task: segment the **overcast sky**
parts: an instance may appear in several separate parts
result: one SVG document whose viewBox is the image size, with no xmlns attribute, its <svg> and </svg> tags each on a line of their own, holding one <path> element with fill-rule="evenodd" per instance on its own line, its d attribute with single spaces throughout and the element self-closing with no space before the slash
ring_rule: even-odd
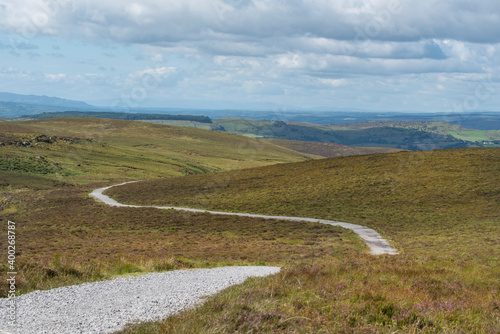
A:
<svg viewBox="0 0 500 334">
<path fill-rule="evenodd" d="M 131 107 L 172 107 L 313 109 L 442 112 L 480 110 L 500 110 L 500 0 L 175 0 L 0 0 L 0 91 L 50 96 Z"/>
</svg>

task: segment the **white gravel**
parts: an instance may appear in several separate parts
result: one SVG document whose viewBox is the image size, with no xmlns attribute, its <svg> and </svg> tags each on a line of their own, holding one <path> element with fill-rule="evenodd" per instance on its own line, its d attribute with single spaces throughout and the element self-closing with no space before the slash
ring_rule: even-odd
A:
<svg viewBox="0 0 500 334">
<path fill-rule="evenodd" d="M 19 334 L 46 334 L 111 333 L 123 329 L 126 324 L 163 319 L 173 314 L 200 304 L 205 296 L 212 295 L 232 285 L 239 284 L 250 277 L 260 277 L 275 274 L 281 270 L 277 267 L 222 267 L 224 268 L 189 270 L 181 270 L 162 273 L 154 273 L 136 277 L 122 278 L 59 288 L 46 291 L 37 291 L 14 298 L 17 311 L 16 328 L 8 324 L 9 299 L 0 299 L 0 333 Z"/>
</svg>

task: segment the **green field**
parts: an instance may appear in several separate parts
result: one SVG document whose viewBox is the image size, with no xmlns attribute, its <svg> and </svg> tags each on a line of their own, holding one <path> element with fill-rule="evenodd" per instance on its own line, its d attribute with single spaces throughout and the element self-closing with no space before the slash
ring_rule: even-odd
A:
<svg viewBox="0 0 500 334">
<path fill-rule="evenodd" d="M 192 121 L 176 120 L 143 120 L 143 122 L 147 122 L 149 123 L 166 125 L 177 126 L 188 127 L 202 129 L 209 130 L 213 130 L 217 128 L 217 125 L 215 125 L 211 123 L 204 123 Z"/>
</svg>

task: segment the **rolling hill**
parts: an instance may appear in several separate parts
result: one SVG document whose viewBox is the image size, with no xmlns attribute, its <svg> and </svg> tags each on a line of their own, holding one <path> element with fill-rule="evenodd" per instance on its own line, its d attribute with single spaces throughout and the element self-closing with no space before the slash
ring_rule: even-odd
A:
<svg viewBox="0 0 500 334">
<path fill-rule="evenodd" d="M 0 92 L 0 101 L 7 102 L 45 106 L 54 106 L 67 108 L 88 109 L 94 107 L 82 101 L 76 101 L 64 99 L 53 97 L 33 95 L 24 95 L 2 92 Z"/>
<path fill-rule="evenodd" d="M 222 126 L 226 131 L 256 138 L 269 138 L 304 141 L 333 143 L 352 146 L 373 147 L 387 147 L 412 150 L 427 150 L 460 147 L 475 147 L 483 145 L 483 140 L 495 141 L 496 146 L 500 144 L 500 135 L 499 131 L 474 130 L 466 129 L 456 125 L 442 122 L 385 122 L 380 121 L 337 125 L 321 125 L 308 123 L 275 121 L 261 121 L 231 118 L 213 120 L 215 124 Z"/>
<path fill-rule="evenodd" d="M 380 147 L 361 147 L 349 146 L 332 143 L 314 142 L 298 141 L 279 139 L 261 139 L 261 140 L 291 149 L 302 153 L 311 154 L 329 158 L 343 156 L 362 155 L 380 153 L 393 153 L 401 150 L 397 149 Z"/>
<path fill-rule="evenodd" d="M 260 140 L 228 133 L 129 121 L 91 118 L 63 118 L 18 122 L 0 122 L 0 218 L 16 222 L 16 244 L 17 288 L 20 293 L 155 271 L 235 265 L 275 265 L 283 268 L 279 274 L 263 279 L 249 281 L 211 298 L 200 308 L 183 312 L 166 320 L 131 326 L 122 333 L 197 333 L 296 332 L 399 333 L 498 333 L 499 306 L 499 266 L 500 148 L 466 148 L 417 152 L 405 152 L 320 159 Z M 147 205 L 173 205 L 289 216 L 306 216 L 336 220 L 368 226 L 377 230 L 401 253 L 396 256 L 372 256 L 356 234 L 346 230 L 319 224 L 150 209 L 109 207 L 95 202 L 88 195 L 92 189 L 119 182 L 138 179 L 147 180 L 110 189 L 107 194 L 123 202 Z M 286 143 L 311 150 L 307 143 Z M 0 295 L 6 296 L 7 284 L 0 287 Z M 7 258 L 6 247 L 1 247 L 0 255 Z M 7 224 L 3 224 L 0 231 L 6 235 Z M 2 263 L 0 269 L 7 272 L 7 263 Z"/>
<path fill-rule="evenodd" d="M 310 159 L 314 157 L 268 143 L 237 135 L 222 132 L 129 121 L 91 118 L 60 118 L 18 122 L 0 122 L 0 154 L 3 162 L 0 167 L 7 171 L 32 170 L 32 174 L 59 179 L 66 182 L 86 183 L 91 182 L 153 178 L 249 167 Z"/>
<path fill-rule="evenodd" d="M 464 147 L 500 147 L 500 130 L 482 130 L 468 129 L 452 123 L 433 121 L 374 121 L 332 125 L 324 125 L 300 122 L 256 120 L 236 118 L 225 118 L 213 120 L 206 116 L 197 116 L 182 114 L 177 115 L 155 114 L 142 112 L 138 113 L 123 112 L 89 111 L 58 111 L 24 116 L 10 119 L 19 120 L 67 117 L 94 117 L 115 119 L 138 120 L 158 124 L 190 127 L 210 130 L 225 131 L 255 138 L 265 138 L 328 143 L 350 146 L 395 148 L 409 150 L 425 150 Z"/>
<path fill-rule="evenodd" d="M 255 168 L 236 171 L 134 183 L 110 189 L 106 193 L 119 201 L 134 204 L 172 205 L 228 211 L 324 218 L 366 225 L 380 231 L 402 254 L 391 258 L 375 258 L 360 254 L 355 256 L 339 253 L 334 260 L 324 254 L 293 264 L 281 274 L 264 282 L 253 282 L 224 293 L 200 308 L 160 322 L 134 327 L 123 333 L 132 333 L 140 328 L 146 333 L 153 333 L 160 328 L 173 332 L 209 332 L 217 328 L 229 333 L 258 330 L 265 332 L 285 331 L 314 332 L 327 328 L 335 332 L 356 333 L 361 332 L 397 332 L 436 333 L 449 331 L 497 333 L 498 305 L 496 299 L 500 292 L 498 281 L 500 265 L 498 261 L 500 226 L 500 148 L 468 148 L 419 152 L 410 152 L 325 159 Z"/>
</svg>

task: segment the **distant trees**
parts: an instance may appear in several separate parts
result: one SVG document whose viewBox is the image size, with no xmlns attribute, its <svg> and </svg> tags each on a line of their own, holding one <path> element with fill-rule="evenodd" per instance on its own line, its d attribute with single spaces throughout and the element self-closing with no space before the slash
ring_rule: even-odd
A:
<svg viewBox="0 0 500 334">
<path fill-rule="evenodd" d="M 27 116 L 28 117 L 34 119 L 60 118 L 61 117 L 79 117 L 88 118 L 92 117 L 97 118 L 103 118 L 127 120 L 176 120 L 191 121 L 211 124 L 212 120 L 208 116 L 185 115 L 150 114 L 133 113 L 111 112 L 73 111 L 66 111 L 62 112 L 45 112 L 40 114 Z"/>
</svg>

